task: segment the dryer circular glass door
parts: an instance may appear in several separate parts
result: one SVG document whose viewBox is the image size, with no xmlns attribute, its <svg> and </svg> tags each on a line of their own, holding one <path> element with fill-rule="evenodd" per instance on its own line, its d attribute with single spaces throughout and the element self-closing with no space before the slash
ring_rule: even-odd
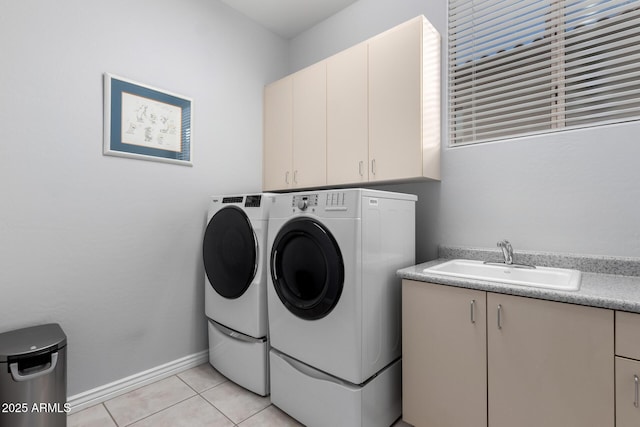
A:
<svg viewBox="0 0 640 427">
<path fill-rule="evenodd" d="M 246 214 L 240 209 L 234 206 L 229 206 L 219 210 L 210 220 L 206 229 L 203 242 L 203 256 L 205 272 L 210 284 L 217 293 L 226 298 L 233 299 L 240 297 L 248 288 L 254 279 L 257 270 L 258 256 L 257 240 L 252 226 Z"/>
<path fill-rule="evenodd" d="M 342 292 L 344 279 L 344 265 L 342 255 L 336 240 L 324 225 L 312 218 L 301 217 L 291 220 L 283 225 L 275 238 L 271 253 L 271 275 L 276 293 L 290 312 L 303 319 L 312 320 L 319 319 L 330 313 L 337 303 Z"/>
</svg>

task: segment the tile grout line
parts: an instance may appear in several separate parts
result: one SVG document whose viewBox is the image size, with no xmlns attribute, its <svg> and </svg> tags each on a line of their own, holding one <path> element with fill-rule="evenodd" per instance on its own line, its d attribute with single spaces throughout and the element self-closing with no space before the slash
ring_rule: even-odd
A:
<svg viewBox="0 0 640 427">
<path fill-rule="evenodd" d="M 193 395 L 174 403 L 159 410 L 155 412 L 149 414 L 128 424 L 126 424 L 122 426 L 118 425 L 118 427 L 128 427 L 133 425 L 141 421 L 151 417 L 171 408 L 186 401 L 195 397 L 196 397 L 200 396 L 197 393 Z"/>
<path fill-rule="evenodd" d="M 141 418 L 131 422 L 127 424 L 121 425 L 117 423 L 114 418 L 114 421 L 117 427 L 126 427 L 131 426 L 140 421 L 144 420 L 161 412 L 175 406 L 192 398 L 200 394 L 180 378 L 175 374 L 171 376 L 176 376 L 180 381 L 186 384 L 195 394 L 194 394 L 161 409 L 147 415 Z M 160 380 L 148 385 L 154 384 L 163 380 Z M 109 411 L 109 415 L 113 418 L 113 417 Z M 171 378 L 172 377 L 170 376 L 164 379 Z M 105 406 L 103 401 L 103 405 L 108 409 L 106 405 Z"/>
<path fill-rule="evenodd" d="M 218 408 L 211 402 L 203 396 L 201 396 L 205 401 L 218 411 L 227 419 L 232 423 L 234 427 L 237 427 L 244 422 L 257 415 L 267 409 L 273 405 L 269 397 L 269 404 L 265 407 L 256 412 L 241 420 L 237 423 L 232 420 L 219 408 Z M 201 395 L 206 392 L 213 389 L 218 387 L 226 383 L 230 382 L 232 381 L 223 376 L 226 380 L 199 392 L 198 391 L 198 395 Z"/>
<path fill-rule="evenodd" d="M 205 397 L 201 395 L 208 391 L 218 387 L 226 383 L 230 382 L 230 380 L 223 376 L 225 379 L 225 381 L 221 382 L 199 392 L 196 391 L 200 397 L 208 403 L 219 412 L 227 419 L 232 423 L 234 427 L 238 427 L 242 423 L 262 412 L 268 408 L 273 405 L 270 400 L 268 405 L 257 412 L 252 414 L 236 423 L 227 416 L 221 409 L 217 407 Z M 181 378 L 180 379 L 186 383 L 186 381 Z"/>
<path fill-rule="evenodd" d="M 244 422 L 255 416 L 256 416 L 270 407 L 274 405 L 270 402 L 269 405 L 255 413 L 249 416 L 238 423 L 235 425 L 238 426 Z"/>
<path fill-rule="evenodd" d="M 109 410 L 105 404 L 104 406 L 104 402 L 101 402 L 100 405 L 103 406 L 103 407 L 113 422 L 113 423 L 116 427 L 120 427 L 119 426 L 117 422 Z"/>
<path fill-rule="evenodd" d="M 238 425 L 232 420 L 223 412 L 218 408 L 211 402 L 199 393 L 198 394 L 199 398 L 200 397 L 207 403 L 221 414 L 230 422 L 231 422 L 234 427 Z M 216 387 L 221 384 L 218 384 L 218 385 L 211 387 L 205 391 L 212 389 Z"/>
<path fill-rule="evenodd" d="M 112 413 L 107 406 L 107 403 L 119 397 L 115 397 L 106 401 L 99 403 L 107 413 L 109 418 L 116 427 L 129 427 L 134 425 L 139 422 L 165 411 L 197 396 L 202 399 L 223 416 L 232 426 L 237 427 L 246 421 L 266 410 L 273 405 L 270 400 L 267 406 L 250 415 L 236 423 L 224 412 L 213 403 L 206 398 L 203 394 L 225 384 L 231 381 L 227 378 L 222 376 L 223 381 L 205 388 L 203 390 L 199 391 L 186 380 L 179 376 L 179 373 L 171 375 L 178 379 L 182 384 L 186 385 L 193 394 L 167 406 L 146 415 L 141 418 L 131 421 L 125 421 L 122 425 L 117 421 Z"/>
<path fill-rule="evenodd" d="M 215 409 L 234 425 L 234 427 L 238 426 L 234 421 L 229 418 L 222 410 L 218 408 L 211 402 L 207 399 L 202 394 L 219 386 L 229 381 L 226 377 L 222 377 L 226 379 L 219 383 L 205 389 L 200 392 L 196 390 L 189 384 L 177 374 L 176 375 L 179 379 L 193 390 L 196 394 L 199 397 Z"/>
</svg>

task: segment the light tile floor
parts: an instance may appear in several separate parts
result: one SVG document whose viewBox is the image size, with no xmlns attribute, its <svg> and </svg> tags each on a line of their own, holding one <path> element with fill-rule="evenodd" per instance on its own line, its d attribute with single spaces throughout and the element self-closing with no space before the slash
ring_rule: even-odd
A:
<svg viewBox="0 0 640 427">
<path fill-rule="evenodd" d="M 220 374 L 207 363 L 145 386 L 68 416 L 68 427 L 183 427 L 239 427 L 300 426 L 302 425 L 270 403 L 269 397 L 261 397 L 240 387 Z M 408 426 L 400 420 L 394 427 Z"/>
</svg>

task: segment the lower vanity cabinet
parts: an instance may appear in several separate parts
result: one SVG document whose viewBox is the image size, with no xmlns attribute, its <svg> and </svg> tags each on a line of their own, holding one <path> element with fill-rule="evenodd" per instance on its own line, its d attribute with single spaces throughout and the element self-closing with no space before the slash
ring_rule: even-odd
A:
<svg viewBox="0 0 640 427">
<path fill-rule="evenodd" d="M 614 426 L 614 362 L 612 357 L 614 345 L 614 318 L 612 310 L 499 294 L 487 293 L 488 385 L 488 418 L 490 427 L 553 427 L 599 427 Z"/>
<path fill-rule="evenodd" d="M 635 427 L 640 426 L 640 314 L 616 311 L 616 318 L 616 427 Z"/>
<path fill-rule="evenodd" d="M 461 427 L 466 426 L 487 427 L 486 326 L 486 292 L 413 281 L 404 280 L 402 285 L 403 407 L 403 420 L 415 426 Z"/>
<path fill-rule="evenodd" d="M 640 361 L 616 356 L 616 427 L 636 427 L 640 426 L 640 389 Z"/>
<path fill-rule="evenodd" d="M 404 280 L 403 289 L 403 420 L 416 426 L 563 427 L 614 427 L 614 312 L 609 310 Z"/>
</svg>

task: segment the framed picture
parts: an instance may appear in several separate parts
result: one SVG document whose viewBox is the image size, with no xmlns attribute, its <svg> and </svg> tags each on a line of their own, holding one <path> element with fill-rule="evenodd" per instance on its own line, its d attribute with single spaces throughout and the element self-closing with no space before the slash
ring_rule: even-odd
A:
<svg viewBox="0 0 640 427">
<path fill-rule="evenodd" d="M 191 139 L 192 117 L 192 99 L 135 82 L 105 72 L 104 77 L 104 139 L 103 154 L 108 155 L 164 162 L 192 166 L 192 143 Z"/>
</svg>

